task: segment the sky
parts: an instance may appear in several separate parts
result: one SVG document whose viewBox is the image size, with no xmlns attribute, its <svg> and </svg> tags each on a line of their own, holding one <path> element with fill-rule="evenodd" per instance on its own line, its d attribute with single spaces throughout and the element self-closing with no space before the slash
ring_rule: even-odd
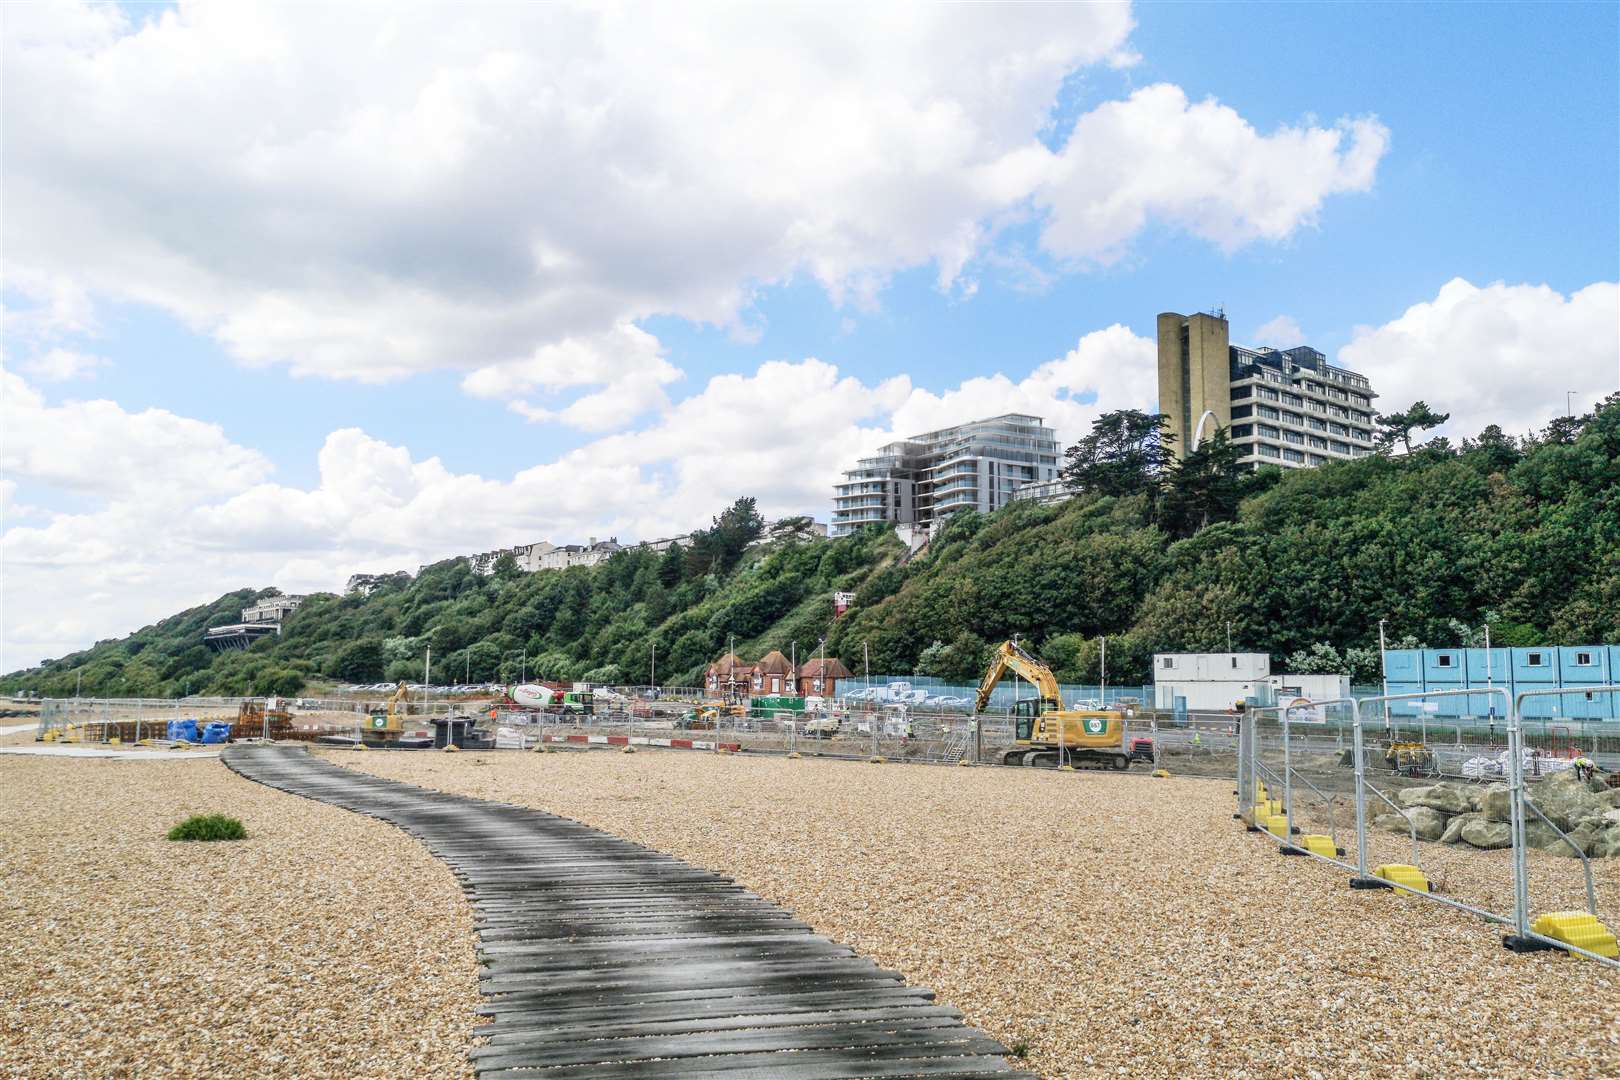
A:
<svg viewBox="0 0 1620 1080">
<path fill-rule="evenodd" d="M 756 496 L 765 515 L 827 515 L 839 470 L 889 439 L 1010 410 L 1042 415 L 1070 443 L 1104 410 L 1156 406 L 1155 315 L 1223 307 L 1236 344 L 1313 347 L 1370 377 L 1387 410 L 1422 399 L 1453 418 L 1440 432 L 1460 439 L 1491 423 L 1525 433 L 1620 386 L 1620 8 L 1613 4 L 560 5 L 233 4 L 10 5 L 0 26 L 0 671 L 124 634 L 237 587 L 340 590 L 347 578 L 520 543 L 655 539 L 701 527 L 737 496 Z"/>
</svg>

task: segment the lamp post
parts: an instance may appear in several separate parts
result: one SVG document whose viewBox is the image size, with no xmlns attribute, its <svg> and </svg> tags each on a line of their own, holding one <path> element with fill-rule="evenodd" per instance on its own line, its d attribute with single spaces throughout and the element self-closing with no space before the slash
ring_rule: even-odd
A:
<svg viewBox="0 0 1620 1080">
<path fill-rule="evenodd" d="M 1391 726 L 1390 722 L 1389 703 L 1387 699 L 1388 691 L 1387 666 L 1385 631 L 1385 624 L 1386 620 L 1381 618 L 1378 622 L 1382 692 L 1386 699 L 1382 703 L 1383 717 L 1387 736 Z"/>
<path fill-rule="evenodd" d="M 1566 416 L 1571 419 L 1573 418 L 1572 403 L 1573 394 L 1577 391 L 1570 390 L 1566 392 Z"/>
<path fill-rule="evenodd" d="M 651 643 L 651 663 L 650 680 L 651 686 L 656 692 L 656 642 Z"/>
<path fill-rule="evenodd" d="M 1230 620 L 1226 620 L 1226 630 L 1227 652 L 1232 654 L 1232 624 Z"/>
</svg>

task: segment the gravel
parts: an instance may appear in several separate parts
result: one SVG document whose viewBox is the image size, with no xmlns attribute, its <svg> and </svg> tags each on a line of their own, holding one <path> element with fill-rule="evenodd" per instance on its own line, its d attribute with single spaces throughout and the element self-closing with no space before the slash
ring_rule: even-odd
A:
<svg viewBox="0 0 1620 1080">
<path fill-rule="evenodd" d="M 1500 947 L 1500 928 L 1414 898 L 1348 890 L 1344 873 L 1311 860 L 1285 857 L 1232 820 L 1231 781 L 857 763 L 683 753 L 327 753 L 340 764 L 428 786 L 555 811 L 723 872 L 964 1010 L 968 1021 L 1009 1045 L 1028 1045 L 1028 1065 L 1046 1076 L 1386 1077 L 1392 1068 L 1417 1077 L 1495 1076 L 1560 1077 L 1620 1076 L 1620 978 L 1595 964 L 1554 954 L 1514 955 Z M 1456 896 L 1506 898 L 1506 854 L 1427 846 Z M 1537 899 L 1580 897 L 1578 862 L 1532 853 Z M 1620 920 L 1620 868 L 1612 859 L 1597 871 L 1611 926 Z M 1409 844 L 1381 836 L 1374 855 L 1406 862 Z"/>
<path fill-rule="evenodd" d="M 147 761 L 0 757 L 0 958 L 0 1077 L 467 1077 L 478 974 L 469 908 L 449 869 L 392 826 L 247 782 L 210 759 Z M 244 821 L 249 839 L 226 843 L 172 843 L 163 838 L 168 827 L 194 813 L 226 812 Z"/>
</svg>

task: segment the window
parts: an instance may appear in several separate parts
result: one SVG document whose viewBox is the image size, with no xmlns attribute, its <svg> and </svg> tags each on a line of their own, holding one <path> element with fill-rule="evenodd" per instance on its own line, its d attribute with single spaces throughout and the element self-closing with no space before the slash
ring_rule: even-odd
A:
<svg viewBox="0 0 1620 1080">
<path fill-rule="evenodd" d="M 1439 654 L 1436 659 L 1436 666 L 1444 668 L 1452 667 L 1454 663 L 1454 657 L 1449 654 Z"/>
<path fill-rule="evenodd" d="M 1231 437 L 1235 439 L 1252 436 L 1253 432 L 1253 425 L 1245 424 L 1233 426 L 1230 431 Z"/>
<path fill-rule="evenodd" d="M 1250 397 L 1253 392 L 1253 386 L 1241 386 L 1231 388 L 1230 396 L 1233 400 Z"/>
<path fill-rule="evenodd" d="M 1167 669 L 1173 669 L 1175 666 L 1174 657 L 1165 656 L 1162 661 L 1162 668 Z"/>
<path fill-rule="evenodd" d="M 1279 456 L 1279 451 L 1276 447 L 1265 444 L 1258 444 L 1258 451 L 1261 456 L 1275 458 Z"/>
<path fill-rule="evenodd" d="M 1240 406 L 1234 406 L 1231 410 L 1231 415 L 1234 419 L 1252 416 L 1253 410 L 1253 405 L 1242 405 Z"/>
<path fill-rule="evenodd" d="M 1285 448 L 1282 455 L 1285 460 L 1297 463 L 1303 463 L 1304 459 L 1304 455 L 1299 451 L 1291 449 Z"/>
<path fill-rule="evenodd" d="M 1527 666 L 1536 667 L 1545 666 L 1544 654 L 1540 652 L 1530 652 L 1526 654 L 1526 662 Z"/>
<path fill-rule="evenodd" d="M 1278 428 L 1270 425 L 1262 424 L 1258 426 L 1258 431 L 1261 436 L 1275 439 L 1280 437 L 1280 432 Z"/>
<path fill-rule="evenodd" d="M 1231 656 L 1231 667 L 1235 670 L 1238 666 L 1238 659 L 1236 655 Z"/>
<path fill-rule="evenodd" d="M 1591 653 L 1582 651 L 1575 654 L 1575 666 L 1594 666 L 1595 662 Z"/>
<path fill-rule="evenodd" d="M 1280 414 L 1278 410 L 1272 407 L 1262 405 L 1257 407 L 1258 415 L 1263 418 L 1276 420 L 1280 418 Z"/>
</svg>

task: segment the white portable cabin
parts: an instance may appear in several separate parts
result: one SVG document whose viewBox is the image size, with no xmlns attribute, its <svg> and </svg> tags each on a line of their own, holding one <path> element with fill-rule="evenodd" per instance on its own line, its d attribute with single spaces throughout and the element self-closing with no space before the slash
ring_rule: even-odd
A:
<svg viewBox="0 0 1620 1080">
<path fill-rule="evenodd" d="M 1153 656 L 1154 708 L 1173 711 L 1179 705 L 1188 711 L 1225 711 L 1242 699 L 1265 697 L 1270 671 L 1270 656 L 1264 653 L 1160 653 Z"/>
</svg>

